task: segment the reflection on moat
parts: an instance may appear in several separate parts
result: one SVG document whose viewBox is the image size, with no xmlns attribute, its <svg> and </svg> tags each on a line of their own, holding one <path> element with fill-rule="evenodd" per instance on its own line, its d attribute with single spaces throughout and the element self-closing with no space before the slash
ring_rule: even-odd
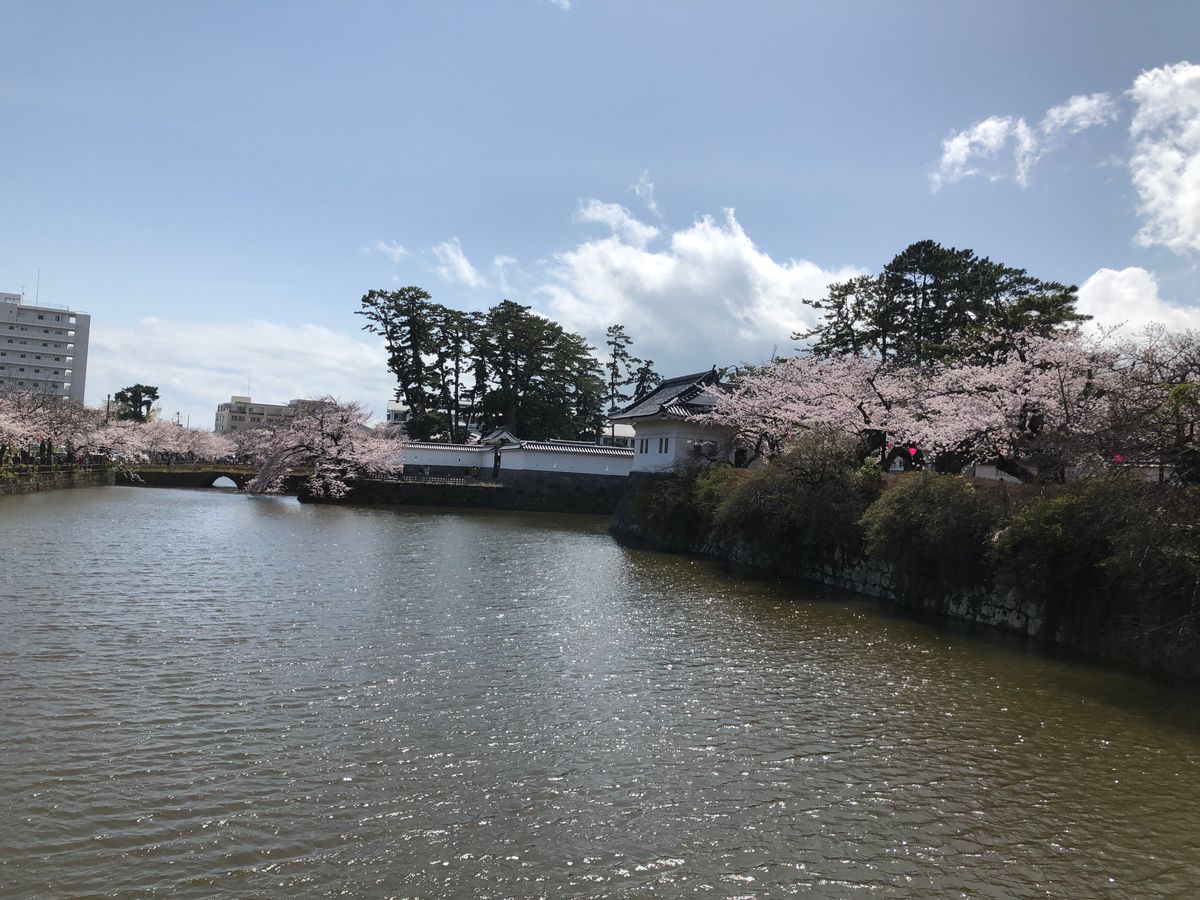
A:
<svg viewBox="0 0 1200 900">
<path fill-rule="evenodd" d="M 7 896 L 160 894 L 510 896 L 853 895 L 867 890 L 933 895 L 1186 896 L 1199 882 L 1200 716 L 1192 701 L 1130 676 L 890 616 L 870 603 L 809 595 L 801 588 L 730 578 L 703 561 L 630 550 L 611 541 L 600 518 L 461 511 L 334 509 L 216 492 L 106 488 L 0 499 L 5 571 L 0 607 L 0 794 L 11 803 L 0 828 L 0 876 Z"/>
</svg>

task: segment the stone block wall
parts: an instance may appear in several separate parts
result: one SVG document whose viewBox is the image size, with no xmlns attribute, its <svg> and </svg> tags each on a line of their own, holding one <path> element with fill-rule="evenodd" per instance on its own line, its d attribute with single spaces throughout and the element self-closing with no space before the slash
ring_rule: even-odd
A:
<svg viewBox="0 0 1200 900">
<path fill-rule="evenodd" d="M 33 493 L 50 490 L 111 485 L 114 483 L 114 472 L 110 470 L 94 470 L 79 472 L 59 472 L 0 479 L 0 495 L 13 495 Z"/>
<path fill-rule="evenodd" d="M 555 472 L 509 471 L 498 481 L 483 479 L 469 484 L 410 481 L 377 481 L 365 480 L 350 482 L 351 492 L 341 501 L 350 504 L 383 504 L 465 507 L 611 515 L 619 502 L 626 478 L 618 476 L 602 476 Z M 318 501 L 301 493 L 300 500 L 307 502 Z"/>
</svg>

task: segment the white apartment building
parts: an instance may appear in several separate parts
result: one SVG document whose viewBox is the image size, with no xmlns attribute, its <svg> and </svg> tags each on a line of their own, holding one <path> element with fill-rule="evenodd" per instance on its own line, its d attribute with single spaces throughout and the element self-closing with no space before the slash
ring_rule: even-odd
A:
<svg viewBox="0 0 1200 900">
<path fill-rule="evenodd" d="M 28 303 L 22 294 L 0 292 L 0 388 L 43 392 L 70 398 L 82 403 L 84 399 L 90 320 L 90 315 L 53 305 Z"/>
<path fill-rule="evenodd" d="M 307 406 L 311 406 L 315 401 L 298 399 L 292 400 L 287 404 L 272 404 L 253 401 L 249 396 L 233 395 L 228 403 L 222 403 L 218 405 L 215 416 L 214 429 L 215 433 L 228 433 L 272 426 L 285 422 Z"/>
</svg>

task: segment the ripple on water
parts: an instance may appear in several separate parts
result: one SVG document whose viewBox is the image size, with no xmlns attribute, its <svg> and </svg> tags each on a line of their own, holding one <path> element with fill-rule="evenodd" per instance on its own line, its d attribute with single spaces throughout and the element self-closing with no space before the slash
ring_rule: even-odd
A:
<svg viewBox="0 0 1200 900">
<path fill-rule="evenodd" d="M 198 492 L 112 488 L 0 499 L 0 538 L 6 550 L 0 617 L 0 887 L 4 896 L 419 895 L 745 896 L 886 894 L 999 896 L 1190 896 L 1200 884 L 1200 719 L 1189 698 L 1165 697 L 1143 682 L 890 618 L 861 602 L 814 598 L 798 588 L 732 580 L 698 561 L 629 550 L 611 542 L 600 519 L 525 514 L 312 508 L 287 500 Z"/>
</svg>

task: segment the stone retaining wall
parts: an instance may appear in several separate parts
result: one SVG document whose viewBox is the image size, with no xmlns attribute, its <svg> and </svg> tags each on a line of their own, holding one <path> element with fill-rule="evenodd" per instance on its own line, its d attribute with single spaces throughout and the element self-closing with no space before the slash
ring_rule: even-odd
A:
<svg viewBox="0 0 1200 900">
<path fill-rule="evenodd" d="M 34 493 L 42 491 L 84 487 L 92 487 L 110 485 L 114 484 L 114 472 L 110 470 L 94 470 L 81 472 L 59 472 L 18 477 L 10 479 L 0 479 L 0 495 L 13 495 Z"/>
<path fill-rule="evenodd" d="M 664 476 L 635 472 L 611 522 L 612 534 L 631 543 L 659 550 L 703 554 L 748 572 L 805 581 L 879 599 L 911 611 L 979 624 L 1101 657 L 1171 678 L 1192 680 L 1200 677 L 1197 653 L 1175 653 L 1169 643 L 1145 641 L 1146 634 L 1158 629 L 1179 628 L 1176 622 L 1137 621 L 1133 625 L 1110 613 L 1076 612 L 1066 616 L 1038 600 L 1022 599 L 1013 592 L 981 588 L 907 593 L 898 589 L 890 566 L 841 549 L 820 561 L 802 557 L 786 547 L 767 545 L 748 536 L 715 544 L 708 534 L 709 526 L 697 511 L 690 497 Z"/>
<path fill-rule="evenodd" d="M 556 512 L 571 512 L 611 515 L 616 508 L 627 479 L 619 476 L 601 476 L 554 472 L 512 471 L 498 482 L 483 478 L 477 483 L 459 484 L 413 481 L 379 481 L 363 480 L 350 482 L 351 490 L 341 502 L 349 504 L 442 506 Z M 305 502 L 321 502 L 302 493 L 299 498 Z"/>
</svg>

